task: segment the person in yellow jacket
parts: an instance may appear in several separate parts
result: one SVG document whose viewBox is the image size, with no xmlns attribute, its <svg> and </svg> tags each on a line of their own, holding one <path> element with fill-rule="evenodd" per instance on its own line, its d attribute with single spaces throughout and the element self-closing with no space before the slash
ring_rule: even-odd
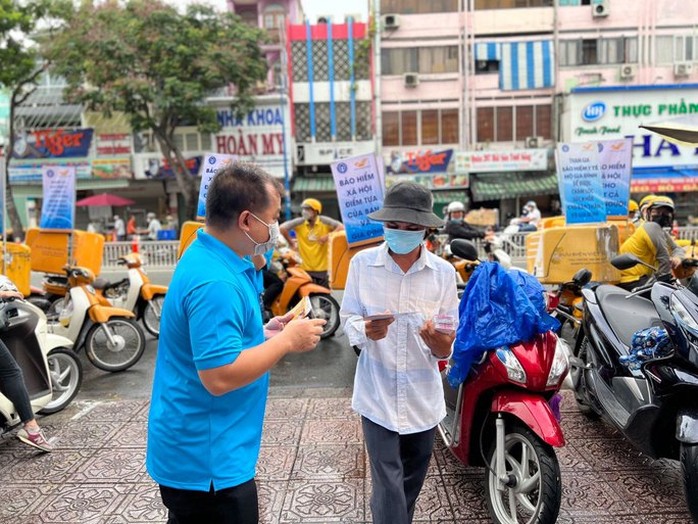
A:
<svg viewBox="0 0 698 524">
<path fill-rule="evenodd" d="M 301 204 L 301 217 L 284 222 L 280 226 L 280 232 L 294 249 L 298 250 L 302 261 L 301 268 L 307 271 L 316 283 L 327 287 L 329 283 L 328 276 L 328 260 L 329 236 L 330 232 L 343 230 L 344 226 L 341 222 L 321 214 L 323 205 L 317 199 L 307 198 Z M 295 232 L 295 241 L 290 234 L 291 230 Z"/>
<path fill-rule="evenodd" d="M 646 220 L 635 231 L 621 246 L 620 254 L 630 253 L 635 255 L 647 264 L 658 268 L 656 275 L 659 279 L 670 277 L 673 269 L 678 267 L 685 256 L 684 250 L 675 243 L 668 230 L 671 228 L 674 216 L 674 203 L 671 198 L 664 196 L 652 196 L 654 197 L 646 207 L 644 216 Z M 642 285 L 647 282 L 653 272 L 649 267 L 639 264 L 629 269 L 622 270 L 619 286 L 629 290 Z"/>
</svg>

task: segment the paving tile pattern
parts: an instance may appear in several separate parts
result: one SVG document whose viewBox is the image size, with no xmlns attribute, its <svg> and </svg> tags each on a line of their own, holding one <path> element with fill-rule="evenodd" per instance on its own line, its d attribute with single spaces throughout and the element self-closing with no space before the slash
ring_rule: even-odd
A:
<svg viewBox="0 0 698 524">
<path fill-rule="evenodd" d="M 41 420 L 57 448 L 52 454 L 39 454 L 19 442 L 11 432 L 0 437 L 0 523 L 165 523 L 167 514 L 160 500 L 157 488 L 144 470 L 145 443 L 148 403 L 137 399 L 105 402 L 76 402 L 64 411 Z M 371 523 L 369 500 L 371 482 L 358 418 L 351 410 L 348 390 L 290 389 L 271 392 L 258 471 L 260 521 L 265 524 L 292 524 Z M 604 423 L 590 421 L 577 412 L 572 396 L 565 392 L 562 410 L 567 446 L 558 450 L 563 486 L 562 504 L 558 522 L 565 524 L 685 524 L 691 522 L 685 507 L 680 465 L 671 461 L 652 461 L 629 446 L 618 433 Z M 463 467 L 438 440 L 415 514 L 415 523 L 477 524 L 490 522 L 484 497 L 484 470 Z"/>
</svg>

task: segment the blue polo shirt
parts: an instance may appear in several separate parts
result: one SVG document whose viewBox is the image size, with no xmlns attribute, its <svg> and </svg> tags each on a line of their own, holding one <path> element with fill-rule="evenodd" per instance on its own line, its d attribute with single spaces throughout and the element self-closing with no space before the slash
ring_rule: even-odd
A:
<svg viewBox="0 0 698 524">
<path fill-rule="evenodd" d="M 197 238 L 184 253 L 176 268 L 164 302 L 148 425 L 146 468 L 153 479 L 159 484 L 178 489 L 209 491 L 211 484 L 217 490 L 233 487 L 253 478 L 258 457 L 268 388 L 268 373 L 249 385 L 220 396 L 211 395 L 201 383 L 197 370 L 213 369 L 234 362 L 242 350 L 264 343 L 263 327 L 256 284 L 256 272 L 250 261 L 242 258 L 220 241 L 200 229 Z"/>
</svg>

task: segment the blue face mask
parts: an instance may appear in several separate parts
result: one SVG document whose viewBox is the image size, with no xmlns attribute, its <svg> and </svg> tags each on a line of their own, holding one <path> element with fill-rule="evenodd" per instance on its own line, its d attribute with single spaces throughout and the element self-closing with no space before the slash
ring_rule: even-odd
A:
<svg viewBox="0 0 698 524">
<path fill-rule="evenodd" d="M 407 230 L 391 229 L 384 226 L 383 229 L 385 240 L 390 250 L 397 254 L 405 254 L 409 253 L 419 246 L 424 239 L 424 230 L 410 231 Z"/>
</svg>

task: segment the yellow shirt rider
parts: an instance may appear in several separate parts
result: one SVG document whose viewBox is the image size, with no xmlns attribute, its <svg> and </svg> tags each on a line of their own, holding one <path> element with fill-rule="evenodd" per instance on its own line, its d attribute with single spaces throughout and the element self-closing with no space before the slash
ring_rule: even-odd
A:
<svg viewBox="0 0 698 524">
<path fill-rule="evenodd" d="M 302 217 L 286 221 L 280 225 L 280 232 L 288 240 L 290 245 L 298 250 L 302 261 L 301 268 L 307 271 L 316 283 L 328 286 L 328 248 L 329 232 L 344 230 L 342 223 L 329 217 L 320 214 L 322 210 L 322 205 L 317 199 L 309 198 L 302 202 L 301 207 Z M 291 230 L 295 231 L 296 238 L 295 243 L 289 234 Z"/>
<path fill-rule="evenodd" d="M 685 256 L 684 250 L 677 245 L 667 230 L 672 226 L 675 206 L 672 199 L 665 196 L 653 196 L 644 214 L 645 221 L 639 225 L 633 234 L 621 245 L 620 254 L 630 253 L 635 255 L 647 264 L 658 268 L 656 273 L 658 278 L 665 277 L 671 275 L 672 269 L 678 267 Z M 621 271 L 620 287 L 630 290 L 647 282 L 653 271 L 644 265 L 639 264 L 629 269 Z"/>
</svg>

